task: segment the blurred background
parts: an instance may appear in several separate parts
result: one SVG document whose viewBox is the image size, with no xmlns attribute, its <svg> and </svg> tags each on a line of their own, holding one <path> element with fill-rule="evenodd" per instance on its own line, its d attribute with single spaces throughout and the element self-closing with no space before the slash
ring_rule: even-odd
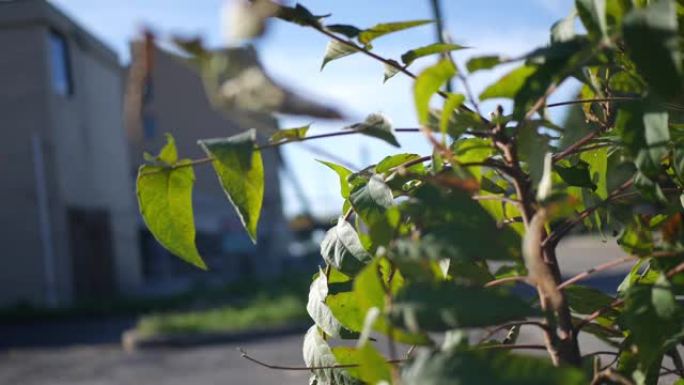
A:
<svg viewBox="0 0 684 385">
<path fill-rule="evenodd" d="M 136 172 L 145 152 L 156 153 L 164 143 L 167 131 L 175 136 L 181 157 L 198 158 L 204 156 L 195 142 L 199 139 L 229 136 L 246 129 L 240 119 L 213 110 L 198 74 L 179 59 L 169 42 L 172 37 L 201 38 L 211 49 L 226 46 L 230 0 L 1 0 L 0 5 L 0 223 L 0 384 L 188 384 L 304 383 L 307 372 L 268 372 L 241 359 L 233 348 L 243 345 L 270 362 L 301 364 L 299 333 L 307 327 L 305 306 L 311 274 L 318 270 L 318 242 L 342 209 L 337 175 L 313 159 L 329 160 L 357 171 L 395 152 L 430 153 L 431 148 L 420 133 L 399 134 L 400 151 L 374 139 L 354 135 L 285 146 L 264 153 L 267 184 L 258 245 L 253 247 L 209 167 L 197 167 L 197 184 L 193 195 L 198 247 L 211 270 L 205 273 L 175 258 L 158 245 L 139 217 L 134 189 Z M 382 112 L 398 127 L 417 127 L 409 78 L 398 75 L 383 84 L 383 65 L 356 54 L 320 69 L 327 38 L 311 30 L 273 20 L 265 36 L 255 43 L 264 68 L 274 79 L 306 96 L 340 108 L 346 120 L 331 121 L 281 116 L 260 119 L 258 125 L 272 129 L 312 125 L 310 134 L 329 132 L 360 121 L 369 113 Z M 471 48 L 454 53 L 457 62 L 482 54 L 520 55 L 547 43 L 550 25 L 571 12 L 573 0 L 449 0 L 442 3 L 446 30 L 454 42 Z M 429 0 L 335 1 L 310 0 L 304 4 L 316 14 L 332 13 L 328 22 L 370 27 L 376 23 L 433 18 Z M 436 42 L 435 28 L 429 25 L 381 38 L 373 49 L 384 57 L 397 58 L 406 50 Z M 144 49 L 148 74 L 141 97 L 138 125 L 126 121 L 126 97 L 135 50 Z M 480 71 L 469 79 L 475 94 L 511 68 L 504 65 L 494 71 Z M 582 239 L 573 248 L 609 259 L 620 252 Z M 576 87 L 569 82 L 554 97 L 560 100 L 572 97 Z M 428 56 L 412 65 L 414 73 L 437 60 Z M 564 120 L 567 110 L 553 110 L 554 120 Z M 481 104 L 483 113 L 495 109 L 494 101 Z"/>
</svg>

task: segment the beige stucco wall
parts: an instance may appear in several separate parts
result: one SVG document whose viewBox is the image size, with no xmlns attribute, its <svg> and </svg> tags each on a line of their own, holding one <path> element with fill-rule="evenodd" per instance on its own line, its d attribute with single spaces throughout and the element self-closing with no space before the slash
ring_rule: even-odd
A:
<svg viewBox="0 0 684 385">
<path fill-rule="evenodd" d="M 0 130 L 0 246 L 0 306 L 24 302 L 47 304 L 45 251 L 40 231 L 36 178 L 32 153 L 32 137 L 39 137 L 44 163 L 51 245 L 54 262 L 55 283 L 52 293 L 61 305 L 73 300 L 73 265 L 71 257 L 66 212 L 67 207 L 106 209 L 110 213 L 116 285 L 122 293 L 135 291 L 140 284 L 140 266 L 137 235 L 137 215 L 128 148 L 122 121 L 123 73 L 115 55 L 47 3 L 39 0 L 27 0 L 13 3 L 0 3 Z M 68 40 L 75 94 L 67 97 L 54 94 L 51 83 L 51 72 L 48 54 L 50 29 L 58 31 Z"/>
</svg>

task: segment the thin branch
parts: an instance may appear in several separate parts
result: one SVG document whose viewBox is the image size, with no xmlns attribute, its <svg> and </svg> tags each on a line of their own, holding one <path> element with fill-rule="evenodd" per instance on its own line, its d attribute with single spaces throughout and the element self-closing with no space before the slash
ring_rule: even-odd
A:
<svg viewBox="0 0 684 385">
<path fill-rule="evenodd" d="M 602 98 L 595 98 L 581 99 L 551 103 L 547 104 L 546 107 L 556 107 L 568 105 L 584 104 L 588 103 L 599 102 L 604 102 L 627 101 L 635 101 L 643 99 L 639 97 L 621 96 L 612 96 L 614 97 Z"/>
<path fill-rule="evenodd" d="M 476 347 L 479 350 L 515 350 L 519 349 L 540 350 L 544 350 L 548 349 L 543 345 L 533 344 L 495 344 L 493 345 L 484 345 Z"/>
<path fill-rule="evenodd" d="M 395 61 L 387 59 L 358 45 L 351 41 L 341 37 L 325 29 L 325 27 L 317 25 L 310 25 L 310 26 L 328 37 L 356 50 L 384 64 L 393 68 L 414 80 L 417 76 L 406 68 Z M 436 92 L 441 97 L 446 99 L 449 95 L 445 92 L 440 90 Z M 467 112 L 475 112 L 463 104 L 462 105 L 458 108 Z M 489 125 L 490 121 L 480 115 L 479 116 L 482 122 Z"/>
<path fill-rule="evenodd" d="M 544 247 L 550 247 L 555 245 L 575 226 L 581 222 L 595 211 L 614 200 L 625 190 L 629 188 L 633 185 L 633 179 L 629 179 L 619 187 L 610 193 L 605 200 L 596 205 L 586 209 L 579 213 L 576 218 L 566 220 L 565 224 L 551 233 L 543 243 Z"/>
<path fill-rule="evenodd" d="M 325 370 L 330 369 L 339 369 L 359 367 L 361 364 L 341 364 L 326 366 L 314 366 L 310 367 L 304 366 L 293 366 L 277 365 L 264 362 L 257 359 L 251 356 L 245 352 L 242 348 L 237 348 L 242 357 L 256 364 L 266 368 L 277 370 L 300 371 Z M 403 359 L 397 359 L 395 360 L 386 360 L 387 363 L 391 364 L 395 364 L 407 361 Z"/>
<path fill-rule="evenodd" d="M 612 369 L 608 369 L 603 371 L 596 374 L 592 380 L 591 385 L 599 385 L 603 384 L 606 380 L 612 383 L 615 383 L 621 385 L 635 385 L 632 381 Z"/>
<path fill-rule="evenodd" d="M 599 131 L 592 131 L 568 147 L 564 150 L 558 153 L 553 155 L 553 161 L 556 162 L 568 156 L 578 150 L 578 149 L 592 140 L 599 134 Z"/>
<path fill-rule="evenodd" d="M 255 150 L 259 150 L 278 147 L 290 143 L 299 143 L 312 140 L 357 134 L 363 134 L 363 130 L 340 130 L 326 133 L 308 136 L 301 138 L 292 139 L 255 146 Z M 212 157 L 205 157 L 203 158 L 195 159 L 188 162 L 180 163 L 165 167 L 165 169 L 170 169 L 172 170 L 187 167 L 191 167 L 210 163 L 215 159 Z M 393 132 L 420 132 L 420 128 L 395 128 Z M 310 148 L 311 151 L 322 153 L 324 151 L 316 148 Z M 155 174 L 161 172 L 161 171 L 151 171 L 141 175 Z M 331 155 L 326 153 L 327 157 L 332 157 Z"/>
<path fill-rule="evenodd" d="M 494 195 L 477 195 L 472 197 L 472 199 L 479 201 L 492 200 L 500 201 L 518 205 L 522 204 L 523 203 L 519 200 L 515 199 L 504 196 Z"/>
<path fill-rule="evenodd" d="M 491 338 L 493 336 L 498 332 L 506 329 L 510 329 L 511 327 L 529 325 L 537 326 L 543 330 L 545 330 L 548 328 L 543 323 L 535 321 L 517 321 L 515 322 L 511 322 L 497 326 L 497 327 L 489 331 L 485 336 L 480 339 L 480 344 Z"/>
<path fill-rule="evenodd" d="M 524 283 L 530 285 L 530 283 L 527 276 L 511 276 L 493 280 L 486 283 L 484 285 L 485 288 L 491 287 L 498 286 L 503 284 L 515 282 L 516 283 Z"/>
<path fill-rule="evenodd" d="M 562 289 L 579 281 L 586 278 L 592 274 L 600 272 L 611 268 L 619 265 L 625 263 L 636 260 L 637 258 L 630 256 L 628 256 L 598 265 L 580 273 L 570 278 L 558 285 L 558 290 Z"/>
</svg>

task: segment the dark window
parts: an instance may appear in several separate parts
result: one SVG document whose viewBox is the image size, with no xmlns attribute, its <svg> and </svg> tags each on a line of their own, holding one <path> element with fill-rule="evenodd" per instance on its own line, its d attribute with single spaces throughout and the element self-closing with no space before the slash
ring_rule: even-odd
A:
<svg viewBox="0 0 684 385">
<path fill-rule="evenodd" d="M 50 61 L 52 80 L 52 86 L 55 93 L 64 96 L 68 96 L 73 94 L 73 84 L 71 70 L 71 66 L 67 41 L 63 35 L 55 31 L 51 31 L 49 38 Z"/>
</svg>

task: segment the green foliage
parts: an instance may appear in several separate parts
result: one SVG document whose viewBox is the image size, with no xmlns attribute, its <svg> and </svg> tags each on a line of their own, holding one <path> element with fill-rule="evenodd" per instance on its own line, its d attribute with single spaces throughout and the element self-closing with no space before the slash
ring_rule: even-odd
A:
<svg viewBox="0 0 684 385">
<path fill-rule="evenodd" d="M 437 54 L 442 54 L 461 49 L 468 48 L 463 46 L 456 44 L 434 43 L 429 45 L 414 49 L 408 51 L 401 55 L 401 59 L 405 66 L 409 66 L 414 61 L 419 58 L 430 55 Z"/>
<path fill-rule="evenodd" d="M 413 21 L 395 22 L 378 24 L 359 33 L 358 38 L 359 42 L 369 47 L 370 42 L 382 36 L 392 33 L 415 27 L 424 25 L 433 22 L 430 20 L 415 20 Z"/>
<path fill-rule="evenodd" d="M 444 83 L 456 74 L 456 69 L 453 63 L 449 60 L 443 60 L 436 64 L 426 69 L 417 78 L 414 87 L 414 98 L 419 122 L 424 124 L 428 121 L 429 107 L 429 103 L 431 98 L 440 88 Z"/>
<path fill-rule="evenodd" d="M 303 139 L 306 135 L 311 125 L 309 124 L 304 126 L 295 128 L 281 129 L 272 134 L 268 141 L 271 143 L 277 143 L 285 141 L 291 141 Z"/>
<path fill-rule="evenodd" d="M 260 151 L 255 149 L 256 132 L 253 128 L 245 133 L 222 139 L 200 140 L 199 144 L 208 155 L 213 158 L 212 164 L 224 191 L 238 214 L 243 225 L 254 243 L 257 239 L 257 227 L 263 202 L 264 188 L 264 172 L 262 159 Z"/>
<path fill-rule="evenodd" d="M 614 382 L 656 385 L 661 369 L 684 338 L 684 311 L 678 297 L 684 292 L 684 139 L 682 77 L 683 6 L 675 1 L 576 0 L 571 14 L 551 26 L 550 44 L 514 58 L 491 55 L 466 59 L 468 73 L 489 70 L 501 64 L 515 63 L 515 68 L 480 92 L 480 100 L 504 98 L 513 103 L 489 113 L 464 89 L 466 96 L 441 89 L 452 80 L 467 80 L 448 55 L 464 46 L 438 42 L 407 50 L 399 60 L 381 57 L 370 44 L 378 37 L 426 24 L 428 20 L 380 24 L 365 30 L 349 24 L 322 25 L 325 16 L 317 16 L 302 6 L 280 7 L 279 18 L 321 32 L 331 39 L 321 67 L 331 61 L 360 51 L 384 65 L 384 80 L 401 73 L 414 77 L 413 100 L 419 125 L 432 146 L 428 154 L 396 153 L 357 172 L 327 161 L 319 161 L 338 175 L 345 213 L 327 232 L 321 244 L 322 268 L 311 284 L 306 309 L 315 324 L 304 337 L 304 360 L 314 370 L 311 383 L 496 384 L 589 384 L 609 378 Z M 203 267 L 195 246 L 190 195 L 193 177 L 190 160 L 178 160 L 172 141 L 140 171 L 138 186 L 142 215 L 155 237 L 173 253 Z M 218 106 L 240 111 L 301 113 L 328 118 L 326 107 L 314 102 L 299 110 L 290 93 L 263 76 L 260 82 L 243 82 L 247 67 L 263 73 L 246 48 L 233 48 L 216 55 L 187 43 L 186 51 L 198 60 Z M 308 126 L 278 131 L 260 151 L 253 130 L 228 139 L 200 141 L 251 236 L 255 239 L 264 183 L 260 152 L 288 142 L 306 140 Z M 554 249 L 572 230 L 601 231 L 608 242 L 615 242 L 637 262 L 613 294 L 576 283 L 625 262 L 621 260 L 593 267 L 565 282 Z M 348 126 L 334 135 L 367 135 L 400 147 L 388 117 L 372 113 L 362 122 Z M 588 368 L 589 355 L 578 346 L 585 332 L 603 340 L 617 357 L 605 372 Z M 524 356 L 515 350 L 526 347 L 521 325 L 536 325 L 550 358 Z M 376 345 L 376 334 L 388 339 L 395 354 L 401 343 L 422 346 L 403 362 L 389 362 Z M 571 78 L 580 83 L 577 99 L 548 104 L 559 85 Z M 441 59 L 415 76 L 408 67 L 418 58 L 439 54 Z M 569 104 L 577 106 L 570 121 L 559 123 L 547 110 Z M 531 298 L 514 289 L 513 280 L 536 287 L 539 295 Z M 483 328 L 510 331 L 509 339 L 483 333 Z M 357 339 L 356 347 L 339 346 L 337 339 Z M 484 340 L 471 344 L 472 335 L 485 335 Z M 579 16 L 583 28 L 574 28 Z"/>
<path fill-rule="evenodd" d="M 167 142 L 157 158 L 161 165 L 144 165 L 140 167 L 137 179 L 137 191 L 138 201 L 141 213 L 147 227 L 158 241 L 173 254 L 202 269 L 207 269 L 195 245 L 195 229 L 192 205 L 192 189 L 194 182 L 194 171 L 188 164 L 188 160 L 178 160 L 177 152 L 174 139 L 171 135 L 167 135 Z"/>
</svg>

